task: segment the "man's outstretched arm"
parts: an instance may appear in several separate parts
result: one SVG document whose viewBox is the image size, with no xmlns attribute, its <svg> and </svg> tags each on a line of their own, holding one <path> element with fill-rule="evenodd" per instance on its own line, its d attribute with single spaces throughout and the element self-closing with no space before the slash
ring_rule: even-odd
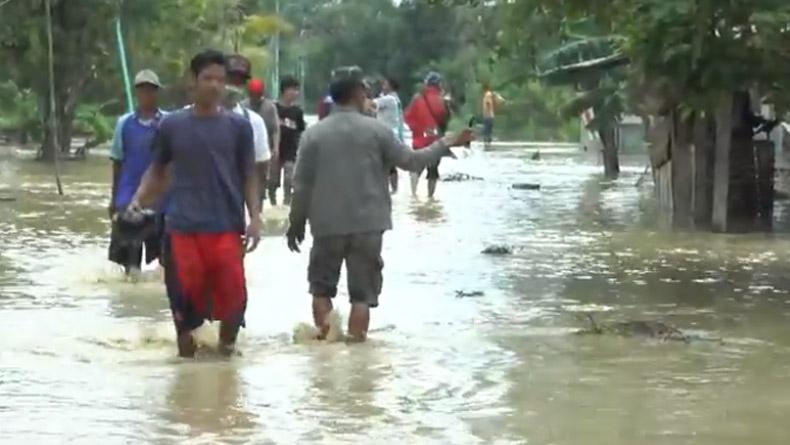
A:
<svg viewBox="0 0 790 445">
<path fill-rule="evenodd" d="M 423 169 L 430 165 L 435 163 L 445 156 L 452 156 L 452 152 L 449 149 L 454 146 L 460 146 L 474 139 L 474 133 L 471 129 L 466 129 L 456 135 L 448 135 L 438 140 L 428 147 L 420 150 L 413 150 L 398 140 L 395 136 L 392 131 L 382 132 L 383 142 L 384 156 L 388 164 L 402 169 L 415 172 Z"/>
</svg>

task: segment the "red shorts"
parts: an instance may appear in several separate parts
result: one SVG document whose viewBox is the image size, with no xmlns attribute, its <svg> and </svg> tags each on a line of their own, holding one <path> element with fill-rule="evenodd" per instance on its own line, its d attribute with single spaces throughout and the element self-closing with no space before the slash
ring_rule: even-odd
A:
<svg viewBox="0 0 790 445">
<path fill-rule="evenodd" d="M 177 326 L 184 321 L 178 318 L 196 316 L 201 319 L 210 319 L 241 323 L 243 320 L 247 297 L 243 263 L 243 248 L 240 234 L 233 232 L 224 233 L 204 233 L 192 234 L 170 233 L 169 271 L 177 283 L 178 302 L 174 301 L 171 295 L 171 305 Z"/>
</svg>

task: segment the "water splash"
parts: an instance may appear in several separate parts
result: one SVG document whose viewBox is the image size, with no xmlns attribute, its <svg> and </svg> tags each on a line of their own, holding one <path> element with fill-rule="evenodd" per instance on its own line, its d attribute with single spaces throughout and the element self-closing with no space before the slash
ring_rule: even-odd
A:
<svg viewBox="0 0 790 445">
<path fill-rule="evenodd" d="M 314 325 L 302 322 L 296 325 L 293 330 L 292 340 L 296 344 L 305 344 L 318 343 L 319 330 Z M 329 330 L 325 342 L 330 343 L 340 342 L 345 340 L 345 335 L 343 331 L 343 318 L 337 310 L 333 310 L 328 314 L 329 326 Z"/>
</svg>

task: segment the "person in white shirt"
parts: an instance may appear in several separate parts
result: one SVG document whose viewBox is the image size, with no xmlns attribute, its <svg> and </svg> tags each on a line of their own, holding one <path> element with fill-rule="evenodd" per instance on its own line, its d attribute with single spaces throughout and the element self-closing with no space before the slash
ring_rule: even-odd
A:
<svg viewBox="0 0 790 445">
<path fill-rule="evenodd" d="M 382 85 L 381 95 L 374 100 L 376 115 L 377 119 L 391 129 L 400 142 L 404 142 L 404 124 L 402 107 L 398 92 L 399 86 L 398 82 L 391 78 L 386 78 Z M 390 173 L 390 181 L 391 189 L 393 194 L 397 193 L 399 178 L 397 169 L 394 167 Z"/>
<path fill-rule="evenodd" d="M 242 105 L 247 95 L 247 83 L 251 77 L 251 62 L 243 56 L 235 54 L 226 58 L 227 79 L 225 105 L 227 109 L 245 117 L 252 127 L 255 153 L 256 170 L 260 173 L 266 171 L 267 163 L 271 158 L 273 149 L 270 145 L 268 132 L 263 118 L 255 111 Z M 262 189 L 258 192 L 263 196 L 264 190 Z"/>
<path fill-rule="evenodd" d="M 250 122 L 253 130 L 253 139 L 255 151 L 255 160 L 256 164 L 268 161 L 271 157 L 271 149 L 269 146 L 268 132 L 263 119 L 258 113 L 243 106 L 239 103 L 243 98 L 245 94 L 243 90 L 230 92 L 235 87 L 227 86 L 228 96 L 228 101 L 226 105 L 229 110 L 243 117 Z"/>
</svg>

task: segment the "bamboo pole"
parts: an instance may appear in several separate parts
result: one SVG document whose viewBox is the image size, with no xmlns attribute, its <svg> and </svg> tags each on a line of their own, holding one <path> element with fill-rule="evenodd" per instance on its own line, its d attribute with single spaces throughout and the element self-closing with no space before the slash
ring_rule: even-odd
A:
<svg viewBox="0 0 790 445">
<path fill-rule="evenodd" d="M 131 113 L 134 111 L 134 101 L 132 93 L 131 85 L 126 56 L 120 14 L 116 21 L 116 35 L 118 50 L 121 66 L 127 104 L 127 111 Z"/>
<path fill-rule="evenodd" d="M 45 6 L 46 11 L 48 46 L 49 93 L 50 110 L 49 123 L 54 149 L 54 166 L 57 189 L 60 196 L 64 195 L 63 189 L 60 176 L 60 164 L 59 164 L 60 150 L 58 132 L 55 87 L 54 64 L 53 35 L 52 29 L 51 0 L 46 0 Z"/>
</svg>

